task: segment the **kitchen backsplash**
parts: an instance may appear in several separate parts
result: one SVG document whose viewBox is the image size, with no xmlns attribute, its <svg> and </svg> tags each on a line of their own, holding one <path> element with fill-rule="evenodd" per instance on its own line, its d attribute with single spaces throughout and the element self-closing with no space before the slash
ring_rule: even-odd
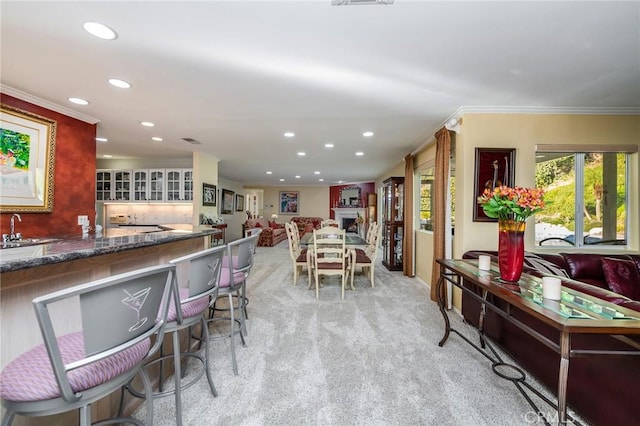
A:
<svg viewBox="0 0 640 426">
<path fill-rule="evenodd" d="M 191 204 L 180 205 L 176 204 L 107 204 L 104 205 L 103 226 L 110 227 L 116 227 L 122 224 L 152 225 L 167 224 L 193 224 L 193 208 Z"/>
</svg>

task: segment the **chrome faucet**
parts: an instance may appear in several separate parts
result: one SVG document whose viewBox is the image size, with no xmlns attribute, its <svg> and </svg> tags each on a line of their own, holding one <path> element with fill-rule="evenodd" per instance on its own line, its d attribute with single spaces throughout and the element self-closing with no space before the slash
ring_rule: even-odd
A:
<svg viewBox="0 0 640 426">
<path fill-rule="evenodd" d="M 14 241 L 12 240 L 17 240 L 21 239 L 21 235 L 20 233 L 16 234 L 15 231 L 15 219 L 16 217 L 20 223 L 22 220 L 20 215 L 16 213 L 15 213 L 11 216 L 10 221 L 10 233 L 9 240 Z"/>
</svg>

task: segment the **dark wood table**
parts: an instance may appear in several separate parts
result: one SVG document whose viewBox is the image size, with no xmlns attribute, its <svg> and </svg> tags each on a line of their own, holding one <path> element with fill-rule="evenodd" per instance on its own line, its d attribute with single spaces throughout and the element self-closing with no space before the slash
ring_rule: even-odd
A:
<svg viewBox="0 0 640 426">
<path fill-rule="evenodd" d="M 640 336 L 640 312 L 625 308 L 563 286 L 560 302 L 542 298 L 541 279 L 524 273 L 516 285 L 500 282 L 498 266 L 493 263 L 491 271 L 481 271 L 478 267 L 478 260 L 462 260 L 438 259 L 442 272 L 437 284 L 438 304 L 445 323 L 445 332 L 438 346 L 443 346 L 452 331 L 492 361 L 492 368 L 497 375 L 513 382 L 529 403 L 547 425 L 550 421 L 537 407 L 525 391 L 531 391 L 557 410 L 559 423 L 567 424 L 566 398 L 570 359 L 574 357 L 599 356 L 603 357 L 640 356 L 640 342 L 628 336 Z M 484 317 L 488 308 L 560 355 L 559 375 L 556 404 L 526 382 L 526 375 L 520 368 L 504 362 L 490 344 L 483 332 Z M 472 341 L 451 326 L 446 309 L 445 282 L 450 283 L 481 303 L 479 326 L 479 345 Z M 577 334 L 603 334 L 612 336 L 628 345 L 630 350 L 572 349 L 571 337 Z M 556 329 L 559 333 L 559 340 L 549 339 L 513 316 L 514 308 Z M 483 295 L 477 294 L 462 284 L 463 279 L 480 288 Z M 493 303 L 494 297 L 503 302 L 500 307 Z"/>
</svg>

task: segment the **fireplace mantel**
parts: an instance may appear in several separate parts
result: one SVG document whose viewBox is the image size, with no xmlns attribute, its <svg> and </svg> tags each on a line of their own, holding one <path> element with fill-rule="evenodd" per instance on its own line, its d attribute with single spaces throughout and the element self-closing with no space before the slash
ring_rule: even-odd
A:
<svg viewBox="0 0 640 426">
<path fill-rule="evenodd" d="M 342 226 L 342 218 L 348 218 L 352 219 L 357 217 L 359 215 L 365 218 L 366 212 L 366 208 L 332 208 L 334 215 L 335 220 Z"/>
</svg>

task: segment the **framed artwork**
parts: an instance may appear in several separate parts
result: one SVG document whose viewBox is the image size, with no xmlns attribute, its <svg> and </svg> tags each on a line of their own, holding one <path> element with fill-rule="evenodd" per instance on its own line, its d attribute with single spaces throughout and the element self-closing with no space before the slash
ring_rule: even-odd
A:
<svg viewBox="0 0 640 426">
<path fill-rule="evenodd" d="M 53 207 L 54 169 L 55 153 L 56 121 L 2 104 L 0 114 L 0 212 L 26 212 L 30 213 L 51 212 Z"/>
<path fill-rule="evenodd" d="M 485 189 L 493 189 L 502 185 L 513 187 L 515 182 L 515 148 L 502 149 L 496 148 L 475 148 L 475 155 L 474 182 L 474 198 L 473 221 L 480 222 L 497 222 L 497 219 L 489 218 L 484 212 L 482 208 L 477 202 L 477 198 L 482 195 Z"/>
<path fill-rule="evenodd" d="M 202 206 L 217 206 L 217 190 L 216 186 L 211 184 L 203 183 L 203 189 Z"/>
<path fill-rule="evenodd" d="M 279 191 L 279 214 L 299 214 L 300 210 L 299 199 L 299 191 Z"/>
<path fill-rule="evenodd" d="M 221 214 L 233 214 L 234 202 L 234 192 L 226 189 L 222 189 L 221 202 Z"/>
<path fill-rule="evenodd" d="M 236 194 L 235 197 L 235 211 L 238 212 L 243 212 L 244 210 L 244 196 L 239 194 Z"/>
</svg>

